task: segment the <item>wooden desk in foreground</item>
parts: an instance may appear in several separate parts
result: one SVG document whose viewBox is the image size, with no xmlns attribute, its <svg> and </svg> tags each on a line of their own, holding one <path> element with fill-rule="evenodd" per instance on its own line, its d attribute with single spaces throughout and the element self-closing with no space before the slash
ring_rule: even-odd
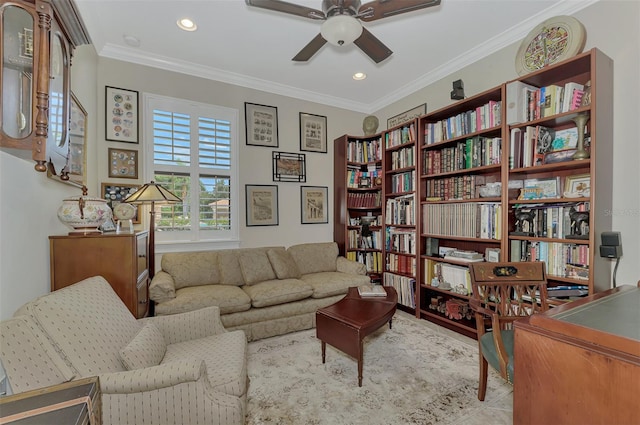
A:
<svg viewBox="0 0 640 425">
<path fill-rule="evenodd" d="M 621 286 L 550 310 L 515 323 L 514 372 L 514 425 L 529 424 L 613 424 L 620 425 L 640 423 L 640 411 L 638 407 L 638 395 L 640 391 L 640 288 L 629 286 Z"/>
</svg>

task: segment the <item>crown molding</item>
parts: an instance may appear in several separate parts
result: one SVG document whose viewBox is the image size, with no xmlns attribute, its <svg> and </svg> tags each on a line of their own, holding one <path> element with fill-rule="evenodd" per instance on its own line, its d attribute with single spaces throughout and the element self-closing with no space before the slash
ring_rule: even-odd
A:
<svg viewBox="0 0 640 425">
<path fill-rule="evenodd" d="M 538 23 L 555 16 L 573 14 L 601 0 L 563 0 L 497 35 L 420 77 L 370 104 L 356 102 L 343 98 L 331 96 L 240 74 L 200 65 L 154 54 L 142 54 L 136 49 L 108 44 L 98 53 L 101 57 L 109 58 L 167 70 L 266 92 L 362 113 L 371 114 L 477 61 L 494 53 L 507 46 L 524 38 Z"/>
</svg>

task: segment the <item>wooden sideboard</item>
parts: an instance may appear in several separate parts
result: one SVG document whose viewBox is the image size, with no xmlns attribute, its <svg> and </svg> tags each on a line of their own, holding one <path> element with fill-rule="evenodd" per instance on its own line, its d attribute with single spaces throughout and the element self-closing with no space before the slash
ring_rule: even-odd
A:
<svg viewBox="0 0 640 425">
<path fill-rule="evenodd" d="M 144 317 L 149 314 L 149 306 L 148 287 L 149 283 L 148 262 L 148 231 L 120 234 L 114 233 L 79 235 L 50 236 L 51 291 L 57 290 L 89 277 L 100 275 L 106 279 L 134 316 L 138 318 Z"/>
<path fill-rule="evenodd" d="M 640 389 L 640 287 L 621 286 L 564 305 L 515 323 L 514 372 L 514 394 L 513 425 L 530 424 L 639 424 L 638 396 Z"/>
</svg>

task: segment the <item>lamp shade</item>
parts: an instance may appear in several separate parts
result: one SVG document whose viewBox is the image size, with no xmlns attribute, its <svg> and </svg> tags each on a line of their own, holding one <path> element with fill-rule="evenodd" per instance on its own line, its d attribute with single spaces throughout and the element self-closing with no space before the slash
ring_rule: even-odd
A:
<svg viewBox="0 0 640 425">
<path fill-rule="evenodd" d="M 349 45 L 359 38 L 363 30 L 361 23 L 354 17 L 346 15 L 337 15 L 327 19 L 321 26 L 321 36 L 328 42 L 337 46 Z"/>
<path fill-rule="evenodd" d="M 122 201 L 128 203 L 141 204 L 154 202 L 161 203 L 175 203 L 182 202 L 180 198 L 159 184 L 158 184 L 153 181 L 144 185 L 135 192 Z"/>
</svg>

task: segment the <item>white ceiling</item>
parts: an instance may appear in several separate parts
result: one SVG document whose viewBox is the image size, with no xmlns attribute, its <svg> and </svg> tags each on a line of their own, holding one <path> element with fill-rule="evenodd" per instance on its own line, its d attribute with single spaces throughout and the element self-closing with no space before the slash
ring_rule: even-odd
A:
<svg viewBox="0 0 640 425">
<path fill-rule="evenodd" d="M 96 49 L 100 56 L 162 68 L 206 78 L 366 113 L 371 113 L 503 47 L 521 39 L 533 28 L 544 20 L 557 15 L 571 15 L 596 0 L 444 0 L 437 6 L 363 24 L 395 53 L 377 65 L 354 45 L 339 47 L 327 44 L 306 63 L 295 63 L 290 59 L 319 33 L 322 22 L 248 6 L 241 0 L 74 0 Z M 199 25 L 196 32 L 183 32 L 175 24 L 180 17 L 190 17 Z M 321 10 L 321 0 L 290 0 L 295 3 Z M 126 35 L 134 36 L 141 42 L 139 47 L 129 47 L 122 38 Z M 351 76 L 358 71 L 366 73 L 368 77 L 365 81 L 354 81 Z"/>
</svg>

